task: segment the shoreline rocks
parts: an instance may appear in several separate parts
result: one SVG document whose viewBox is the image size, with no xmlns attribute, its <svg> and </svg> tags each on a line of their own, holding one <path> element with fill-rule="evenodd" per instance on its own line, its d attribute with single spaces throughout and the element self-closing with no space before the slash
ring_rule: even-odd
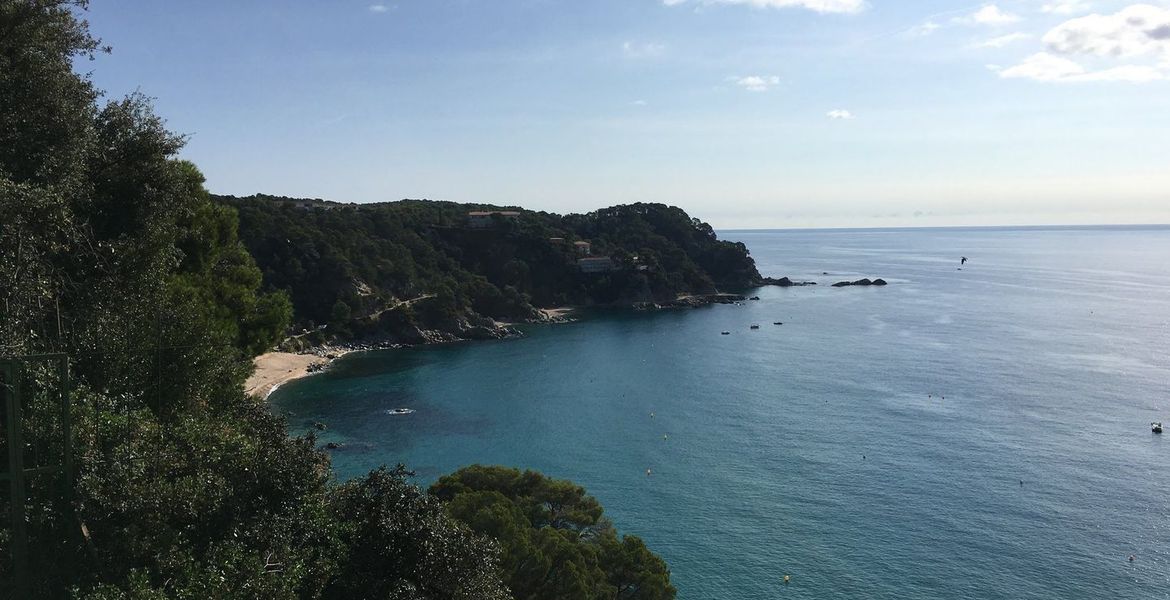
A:
<svg viewBox="0 0 1170 600">
<path fill-rule="evenodd" d="M 737 304 L 745 301 L 746 297 L 740 294 L 719 293 L 715 294 L 703 294 L 680 297 L 672 301 L 654 302 L 642 302 L 631 304 L 632 309 L 639 311 L 673 309 L 696 308 L 713 304 Z"/>
<path fill-rule="evenodd" d="M 778 279 L 770 277 L 763 278 L 760 282 L 760 286 L 796 287 L 811 286 L 818 285 L 817 282 L 807 281 L 792 281 L 789 277 L 785 276 Z"/>
</svg>

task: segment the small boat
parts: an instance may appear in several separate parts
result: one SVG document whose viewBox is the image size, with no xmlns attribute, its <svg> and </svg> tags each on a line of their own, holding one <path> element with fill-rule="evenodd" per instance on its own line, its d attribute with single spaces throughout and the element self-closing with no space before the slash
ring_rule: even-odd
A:
<svg viewBox="0 0 1170 600">
<path fill-rule="evenodd" d="M 783 325 L 783 322 L 778 322 L 780 321 L 772 323 L 775 325 Z"/>
<path fill-rule="evenodd" d="M 396 408 L 384 411 L 389 415 L 403 415 L 410 414 L 416 412 L 412 409 L 406 408 Z"/>
<path fill-rule="evenodd" d="M 1152 422 L 1151 427 L 1152 433 L 1159 434 L 1163 433 L 1163 427 L 1161 422 Z"/>
<path fill-rule="evenodd" d="M 730 335 L 730 332 L 728 331 L 723 331 L 722 330 L 721 335 Z"/>
<path fill-rule="evenodd" d="M 752 297 L 748 299 L 752 301 L 756 301 L 760 300 L 760 297 L 756 296 Z"/>
<path fill-rule="evenodd" d="M 750 326 L 750 329 L 755 330 L 760 329 L 760 327 L 758 324 L 754 324 Z"/>
</svg>

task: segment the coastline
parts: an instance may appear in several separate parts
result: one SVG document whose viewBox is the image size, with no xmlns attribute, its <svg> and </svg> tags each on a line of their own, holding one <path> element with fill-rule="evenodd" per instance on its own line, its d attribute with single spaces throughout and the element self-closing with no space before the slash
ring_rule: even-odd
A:
<svg viewBox="0 0 1170 600">
<path fill-rule="evenodd" d="M 309 353 L 269 352 L 253 358 L 254 370 L 245 383 L 245 393 L 265 400 L 279 387 L 285 383 L 321 372 L 334 360 L 350 352 L 346 349 L 333 347 L 321 347 Z"/>
<path fill-rule="evenodd" d="M 303 352 L 272 351 L 253 358 L 254 371 L 245 382 L 245 393 L 265 400 L 283 384 L 324 371 L 336 360 L 349 353 L 371 350 L 401 348 L 412 346 L 417 344 L 351 342 L 346 344 L 317 346 Z M 556 307 L 538 310 L 543 318 L 532 322 L 548 324 L 571 322 L 578 307 Z M 473 338 L 457 338 L 427 331 L 420 345 L 432 345 Z M 502 338 L 520 334 L 511 329 L 516 323 L 496 322 L 496 330 L 507 332 Z"/>
</svg>

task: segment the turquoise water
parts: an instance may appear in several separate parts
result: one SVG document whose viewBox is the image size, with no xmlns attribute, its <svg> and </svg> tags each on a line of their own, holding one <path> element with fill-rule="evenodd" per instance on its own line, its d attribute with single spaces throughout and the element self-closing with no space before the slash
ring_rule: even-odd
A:
<svg viewBox="0 0 1170 600">
<path fill-rule="evenodd" d="M 329 424 L 322 440 L 346 443 L 332 458 L 339 478 L 353 477 L 383 463 L 405 462 L 424 483 L 474 461 L 528 467 L 579 482 L 600 499 L 621 530 L 641 536 L 668 561 L 682 599 L 1170 598 L 1170 437 L 1151 435 L 1148 423 L 1170 417 L 1170 229 L 1159 228 L 723 232 L 722 237 L 745 241 L 764 274 L 820 281 L 819 287 L 759 289 L 760 302 L 676 312 L 595 314 L 575 324 L 533 327 L 523 339 L 355 355 L 338 362 L 330 373 L 286 384 L 272 398 L 296 430 L 318 420 Z M 827 283 L 866 276 L 887 278 L 887 288 L 828 288 Z M 409 416 L 385 415 L 395 406 L 415 409 Z M 960 254 L 973 260 L 957 271 Z"/>
</svg>

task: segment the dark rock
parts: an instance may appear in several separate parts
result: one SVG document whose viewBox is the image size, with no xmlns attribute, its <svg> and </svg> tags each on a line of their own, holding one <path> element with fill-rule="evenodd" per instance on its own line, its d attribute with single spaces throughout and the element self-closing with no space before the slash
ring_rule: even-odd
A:
<svg viewBox="0 0 1170 600">
<path fill-rule="evenodd" d="M 778 279 L 769 277 L 766 277 L 761 280 L 761 285 L 766 286 L 791 287 L 809 286 L 816 285 L 816 282 L 810 282 L 806 281 L 796 282 L 792 281 L 789 277 L 783 277 Z"/>
<path fill-rule="evenodd" d="M 833 287 L 864 286 L 883 286 L 888 285 L 886 281 L 882 279 L 871 280 L 867 278 L 854 281 L 844 281 L 833 284 Z"/>
<path fill-rule="evenodd" d="M 324 446 L 328 449 L 333 450 L 338 449 L 342 447 L 342 444 L 335 442 L 329 442 Z"/>
<path fill-rule="evenodd" d="M 724 293 L 687 296 L 670 301 L 664 301 L 657 303 L 637 303 L 631 306 L 636 310 L 691 308 L 695 308 L 712 304 L 737 304 L 747 299 L 743 295 Z"/>
<path fill-rule="evenodd" d="M 327 427 L 324 423 L 320 422 L 315 422 L 314 425 L 315 429 L 322 431 L 326 429 Z"/>
<path fill-rule="evenodd" d="M 476 340 L 481 340 L 498 339 L 503 338 L 505 334 L 502 328 L 487 327 L 481 326 L 470 327 L 461 331 L 461 336 L 467 339 Z"/>
</svg>

